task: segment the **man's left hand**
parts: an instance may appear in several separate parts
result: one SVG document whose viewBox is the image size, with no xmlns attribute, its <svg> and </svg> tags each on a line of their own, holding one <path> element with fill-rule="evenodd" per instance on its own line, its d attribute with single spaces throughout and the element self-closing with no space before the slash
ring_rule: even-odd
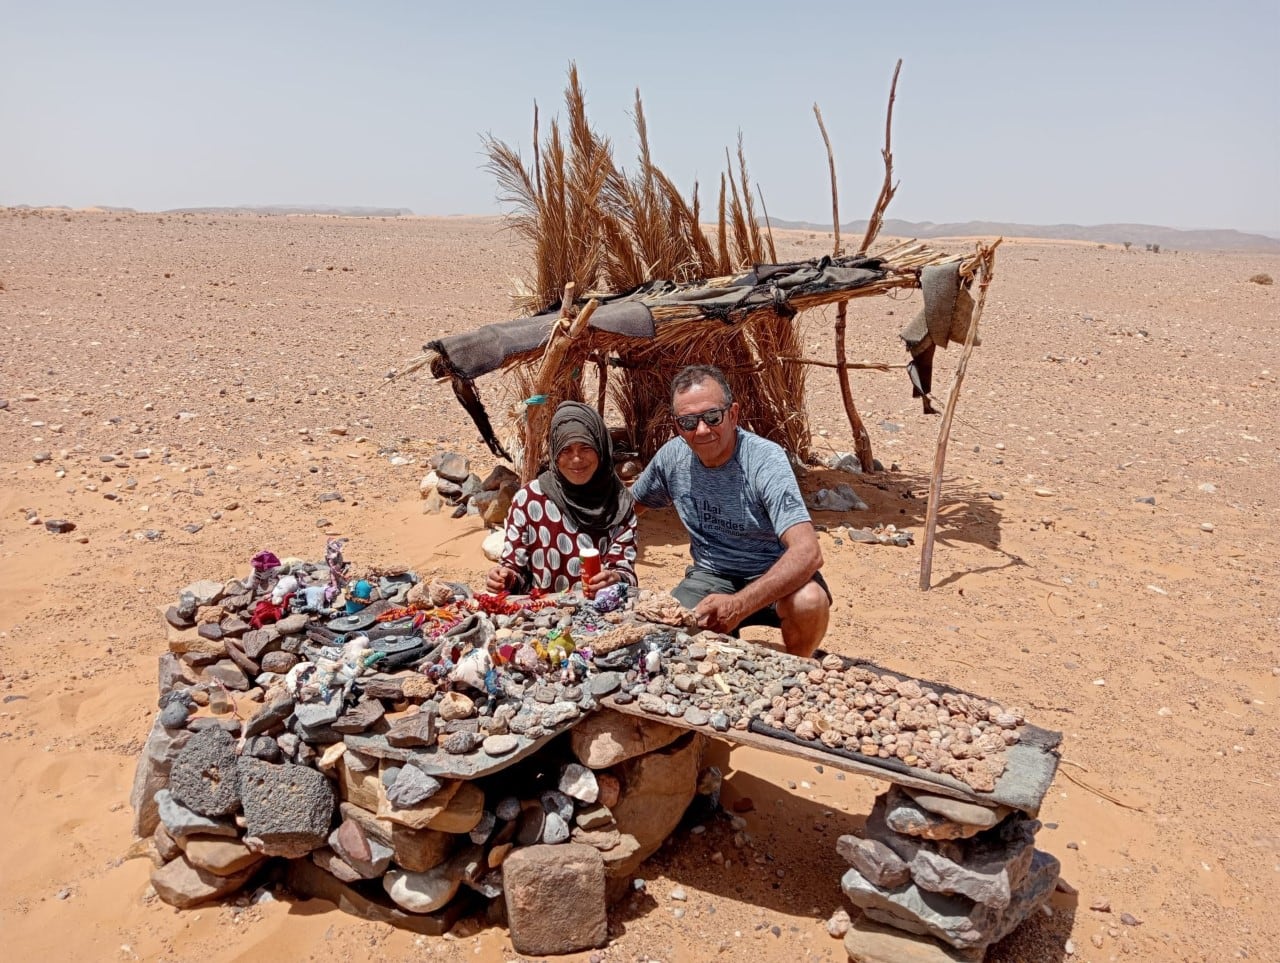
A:
<svg viewBox="0 0 1280 963">
<path fill-rule="evenodd" d="M 732 632 L 741 622 L 749 614 L 736 595 L 718 594 L 713 593 L 702 598 L 693 610 L 697 617 L 698 625 L 705 629 L 726 634 Z"/>
</svg>

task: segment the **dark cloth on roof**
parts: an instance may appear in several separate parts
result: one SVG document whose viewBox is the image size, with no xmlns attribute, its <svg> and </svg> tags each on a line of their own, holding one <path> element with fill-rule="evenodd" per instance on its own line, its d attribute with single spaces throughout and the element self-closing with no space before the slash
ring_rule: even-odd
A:
<svg viewBox="0 0 1280 963">
<path fill-rule="evenodd" d="M 693 306 L 702 312 L 704 319 L 734 323 L 756 310 L 772 306 L 782 314 L 790 313 L 789 299 L 800 295 L 860 287 L 884 276 L 883 262 L 874 258 L 852 256 L 772 265 L 758 265 L 722 284 L 680 284 L 667 280 L 653 281 L 603 302 L 590 318 L 588 327 L 628 337 L 655 338 L 656 324 L 651 310 L 663 307 Z M 446 368 L 456 375 L 470 380 L 501 367 L 510 356 L 530 352 L 546 344 L 561 314 L 558 306 L 538 315 L 486 325 L 472 331 L 437 339 L 424 346 L 447 360 Z"/>
</svg>

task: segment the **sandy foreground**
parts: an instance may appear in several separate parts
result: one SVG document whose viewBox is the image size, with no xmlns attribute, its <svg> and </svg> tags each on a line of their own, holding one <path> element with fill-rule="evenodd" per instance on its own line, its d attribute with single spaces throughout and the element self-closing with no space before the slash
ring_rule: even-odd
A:
<svg viewBox="0 0 1280 963">
<path fill-rule="evenodd" d="M 506 293 L 523 268 L 523 252 L 495 219 L 360 219 L 1 211 L 0 224 L 0 654 L 0 808 L 8 828 L 0 855 L 0 934 L 9 960 L 516 959 L 504 931 L 466 923 L 439 941 L 342 915 L 327 903 L 276 897 L 178 913 L 149 894 L 147 861 L 129 859 L 129 786 L 155 706 L 155 659 L 166 648 L 155 608 L 193 579 L 242 577 L 257 550 L 321 559 L 326 536 L 343 535 L 355 567 L 405 560 L 418 572 L 476 581 L 485 569 L 479 524 L 423 514 L 417 485 L 436 449 L 464 451 L 482 474 L 494 463 L 449 389 L 421 376 L 385 381 L 431 337 L 507 318 Z M 1280 604 L 1276 598 L 1280 288 L 1249 282 L 1259 272 L 1280 276 L 1277 256 L 1136 251 L 1018 240 L 1004 245 L 951 440 L 932 592 L 917 591 L 919 550 L 938 419 L 922 416 L 903 372 L 857 372 L 853 392 L 887 472 L 861 479 L 817 469 L 802 481 L 807 489 L 849 480 L 871 507 L 866 513 L 814 515 L 826 527 L 891 523 L 916 533 L 917 548 L 870 546 L 823 533 L 824 571 L 838 599 L 827 648 L 1023 707 L 1033 723 L 1064 732 L 1062 768 L 1042 808 L 1039 845 L 1061 859 L 1068 890 L 988 955 L 990 961 L 1280 959 L 1280 928 L 1270 895 L 1280 881 Z M 648 889 L 613 910 L 607 960 L 846 960 L 824 923 L 842 904 L 835 838 L 858 828 L 883 783 L 775 755 L 736 750 L 726 758 L 726 803 L 749 797 L 751 848 L 736 849 L 726 820 L 678 835 L 641 869 Z M 920 302 L 853 301 L 850 359 L 905 361 L 896 333 Z M 670 512 L 642 521 L 641 584 L 666 589 L 680 577 L 688 544 Z M 806 399 L 817 450 L 852 448 L 833 373 L 813 368 Z M 808 355 L 830 360 L 833 310 L 804 316 Z M 826 252 L 827 236 L 796 231 L 778 236 L 783 259 Z M 479 385 L 495 416 L 509 402 L 492 376 Z M 957 350 L 940 355 L 935 390 L 945 395 Z M 70 519 L 75 531 L 55 536 L 41 522 Z"/>
</svg>

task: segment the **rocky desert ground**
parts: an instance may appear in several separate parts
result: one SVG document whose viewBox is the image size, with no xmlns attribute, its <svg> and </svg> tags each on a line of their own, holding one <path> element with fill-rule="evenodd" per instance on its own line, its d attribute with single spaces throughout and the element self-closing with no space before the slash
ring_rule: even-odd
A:
<svg viewBox="0 0 1280 963">
<path fill-rule="evenodd" d="M 320 559 L 326 538 L 340 534 L 355 565 L 405 561 L 419 573 L 475 581 L 486 568 L 476 519 L 423 514 L 418 485 L 433 452 L 459 450 L 484 472 L 494 463 L 450 391 L 421 374 L 387 381 L 430 338 L 508 317 L 506 294 L 524 270 L 524 252 L 496 219 L 227 216 L 0 210 L 0 807 L 7 827 L 0 857 L 0 927 L 8 960 L 517 959 L 503 931 L 469 921 L 436 940 L 343 915 L 328 904 L 264 890 L 255 898 L 178 913 L 149 893 L 147 860 L 130 859 L 129 783 L 155 707 L 156 658 L 166 647 L 157 608 L 193 579 L 242 577 L 257 550 Z M 1005 239 L 951 438 L 931 592 L 917 590 L 925 501 L 939 419 L 922 415 L 902 371 L 856 373 L 853 392 L 886 472 L 854 478 L 815 468 L 804 487 L 849 480 L 869 510 L 816 516 L 837 606 L 826 648 L 1023 707 L 1032 723 L 1063 732 L 1061 768 L 1042 808 L 1039 844 L 1063 861 L 1063 883 L 1049 907 L 989 953 L 991 962 L 1280 960 L 1280 928 L 1271 897 L 1280 878 L 1280 606 L 1278 591 L 1280 289 L 1249 279 L 1280 274 L 1280 258 Z M 646 888 L 613 909 L 607 960 L 846 960 L 825 922 L 843 903 L 835 838 L 859 828 L 881 783 L 781 756 L 738 750 L 725 754 L 725 803 L 746 811 L 750 843 L 737 848 L 726 818 L 681 830 L 642 870 Z M 916 298 L 853 301 L 849 337 L 851 359 L 905 361 L 896 333 L 920 303 Z M 643 519 L 641 584 L 663 589 L 677 581 L 688 546 L 669 512 Z M 831 371 L 813 368 L 806 399 L 817 452 L 852 446 Z M 837 530 L 889 522 L 916 535 L 914 549 L 856 543 Z M 833 309 L 803 317 L 808 355 L 830 361 Z M 782 258 L 827 253 L 827 234 L 780 233 Z M 935 389 L 944 397 L 958 352 L 940 353 Z M 500 378 L 479 382 L 495 415 L 507 404 Z M 936 242 L 957 251 L 972 239 Z"/>
</svg>

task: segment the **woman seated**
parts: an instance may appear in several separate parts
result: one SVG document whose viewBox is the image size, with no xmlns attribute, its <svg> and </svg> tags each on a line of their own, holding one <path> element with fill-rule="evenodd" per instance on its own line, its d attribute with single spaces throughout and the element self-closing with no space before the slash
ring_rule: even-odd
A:
<svg viewBox="0 0 1280 963">
<path fill-rule="evenodd" d="M 485 587 L 491 592 L 527 593 L 534 589 L 549 592 L 564 592 L 581 581 L 581 552 L 585 549 L 599 550 L 600 572 L 589 578 L 582 589 L 590 595 L 621 580 L 635 586 L 636 522 L 632 496 L 614 470 L 611 439 L 604 421 L 594 409 L 580 402 L 566 401 L 558 405 L 551 422 L 548 448 L 549 466 L 515 494 L 505 522 L 505 542 L 499 562 L 488 574 Z"/>
</svg>

